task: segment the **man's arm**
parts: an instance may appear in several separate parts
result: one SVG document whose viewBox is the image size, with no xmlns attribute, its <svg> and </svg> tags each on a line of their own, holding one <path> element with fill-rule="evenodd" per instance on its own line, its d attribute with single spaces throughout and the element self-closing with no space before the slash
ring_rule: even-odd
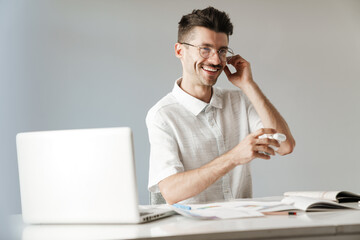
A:
<svg viewBox="0 0 360 240">
<path fill-rule="evenodd" d="M 279 147 L 279 143 L 273 139 L 258 139 L 258 136 L 265 134 L 271 134 L 276 133 L 276 130 L 263 128 L 249 135 L 244 139 L 234 148 L 205 165 L 199 168 L 184 172 L 175 174 L 166 178 L 159 182 L 159 187 L 162 194 L 168 204 L 173 204 L 199 194 L 231 170 L 238 165 L 245 164 L 249 162 L 255 158 L 270 159 L 270 156 L 259 153 L 259 151 L 266 152 L 272 155 L 276 155 L 274 151 L 269 145 Z"/>
<path fill-rule="evenodd" d="M 262 92 L 258 86 L 253 79 L 251 70 L 250 63 L 248 62 L 240 56 L 236 55 L 229 60 L 228 63 L 234 66 L 237 72 L 233 73 L 232 74 L 227 66 L 223 69 L 228 78 L 230 82 L 241 89 L 247 96 L 253 105 L 261 120 L 265 128 L 274 128 L 279 133 L 285 134 L 287 138 L 286 141 L 282 142 L 279 149 L 277 151 L 280 155 L 284 155 L 288 154 L 292 152 L 295 146 L 295 141 L 285 120 L 271 103 Z"/>
</svg>

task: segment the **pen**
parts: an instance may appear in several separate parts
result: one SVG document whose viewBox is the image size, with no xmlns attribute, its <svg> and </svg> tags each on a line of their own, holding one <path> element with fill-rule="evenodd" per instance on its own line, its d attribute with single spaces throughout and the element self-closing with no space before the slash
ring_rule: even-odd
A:
<svg viewBox="0 0 360 240">
<path fill-rule="evenodd" d="M 189 206 L 184 205 L 180 204 L 176 204 L 178 203 L 174 204 L 173 205 L 173 206 L 184 210 L 191 210 L 191 207 Z"/>
<path fill-rule="evenodd" d="M 295 212 L 289 211 L 291 212 L 265 212 L 262 214 L 267 215 L 297 215 L 297 213 Z"/>
</svg>

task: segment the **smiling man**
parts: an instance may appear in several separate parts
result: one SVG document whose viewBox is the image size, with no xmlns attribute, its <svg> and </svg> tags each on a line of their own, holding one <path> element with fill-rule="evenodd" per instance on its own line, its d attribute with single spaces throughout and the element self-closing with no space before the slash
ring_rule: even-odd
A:
<svg viewBox="0 0 360 240">
<path fill-rule="evenodd" d="M 173 90 L 149 110 L 146 120 L 151 148 L 150 157 L 149 184 L 149 192 L 161 192 L 167 203 L 171 204 L 179 202 L 186 203 L 201 203 L 239 198 L 252 197 L 252 183 L 249 163 L 255 158 L 268 159 L 276 153 L 270 145 L 278 148 L 277 153 L 283 155 L 291 153 L 296 145 L 286 122 L 275 108 L 264 95 L 253 79 L 249 62 L 239 55 L 235 55 L 229 47 L 229 36 L 232 35 L 233 27 L 227 14 L 211 7 L 201 10 L 195 10 L 190 14 L 183 16 L 179 23 L 178 41 L 175 45 L 175 56 L 180 59 L 183 70 L 182 77 L 175 81 Z M 238 90 L 227 90 L 214 87 L 223 70 L 228 80 L 238 88 Z M 262 134 L 274 134 L 281 133 L 286 135 L 287 139 L 280 144 L 275 139 L 259 138 Z M 236 69 L 233 73 L 229 70 L 227 64 L 231 64 Z"/>
</svg>

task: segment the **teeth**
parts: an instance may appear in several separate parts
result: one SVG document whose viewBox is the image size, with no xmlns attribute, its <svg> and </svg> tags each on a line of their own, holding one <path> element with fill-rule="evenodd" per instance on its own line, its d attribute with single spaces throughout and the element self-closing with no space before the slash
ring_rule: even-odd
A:
<svg viewBox="0 0 360 240">
<path fill-rule="evenodd" d="M 216 69 L 215 69 L 207 67 L 204 66 L 203 69 L 209 71 L 215 72 L 218 70 Z"/>
</svg>

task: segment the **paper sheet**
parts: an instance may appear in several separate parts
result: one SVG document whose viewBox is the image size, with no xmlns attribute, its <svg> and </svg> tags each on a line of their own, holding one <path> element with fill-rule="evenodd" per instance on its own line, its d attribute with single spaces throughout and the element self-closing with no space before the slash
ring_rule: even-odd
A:
<svg viewBox="0 0 360 240">
<path fill-rule="evenodd" d="M 224 202 L 211 203 L 207 204 L 195 204 L 185 205 L 191 207 L 191 210 L 186 210 L 173 207 L 173 210 L 185 216 L 193 218 L 202 219 L 232 219 L 237 218 L 260 217 L 265 215 L 262 212 L 280 211 L 293 209 L 293 206 L 288 205 L 280 202 L 271 202 L 249 201 L 238 201 L 234 201 Z"/>
</svg>

